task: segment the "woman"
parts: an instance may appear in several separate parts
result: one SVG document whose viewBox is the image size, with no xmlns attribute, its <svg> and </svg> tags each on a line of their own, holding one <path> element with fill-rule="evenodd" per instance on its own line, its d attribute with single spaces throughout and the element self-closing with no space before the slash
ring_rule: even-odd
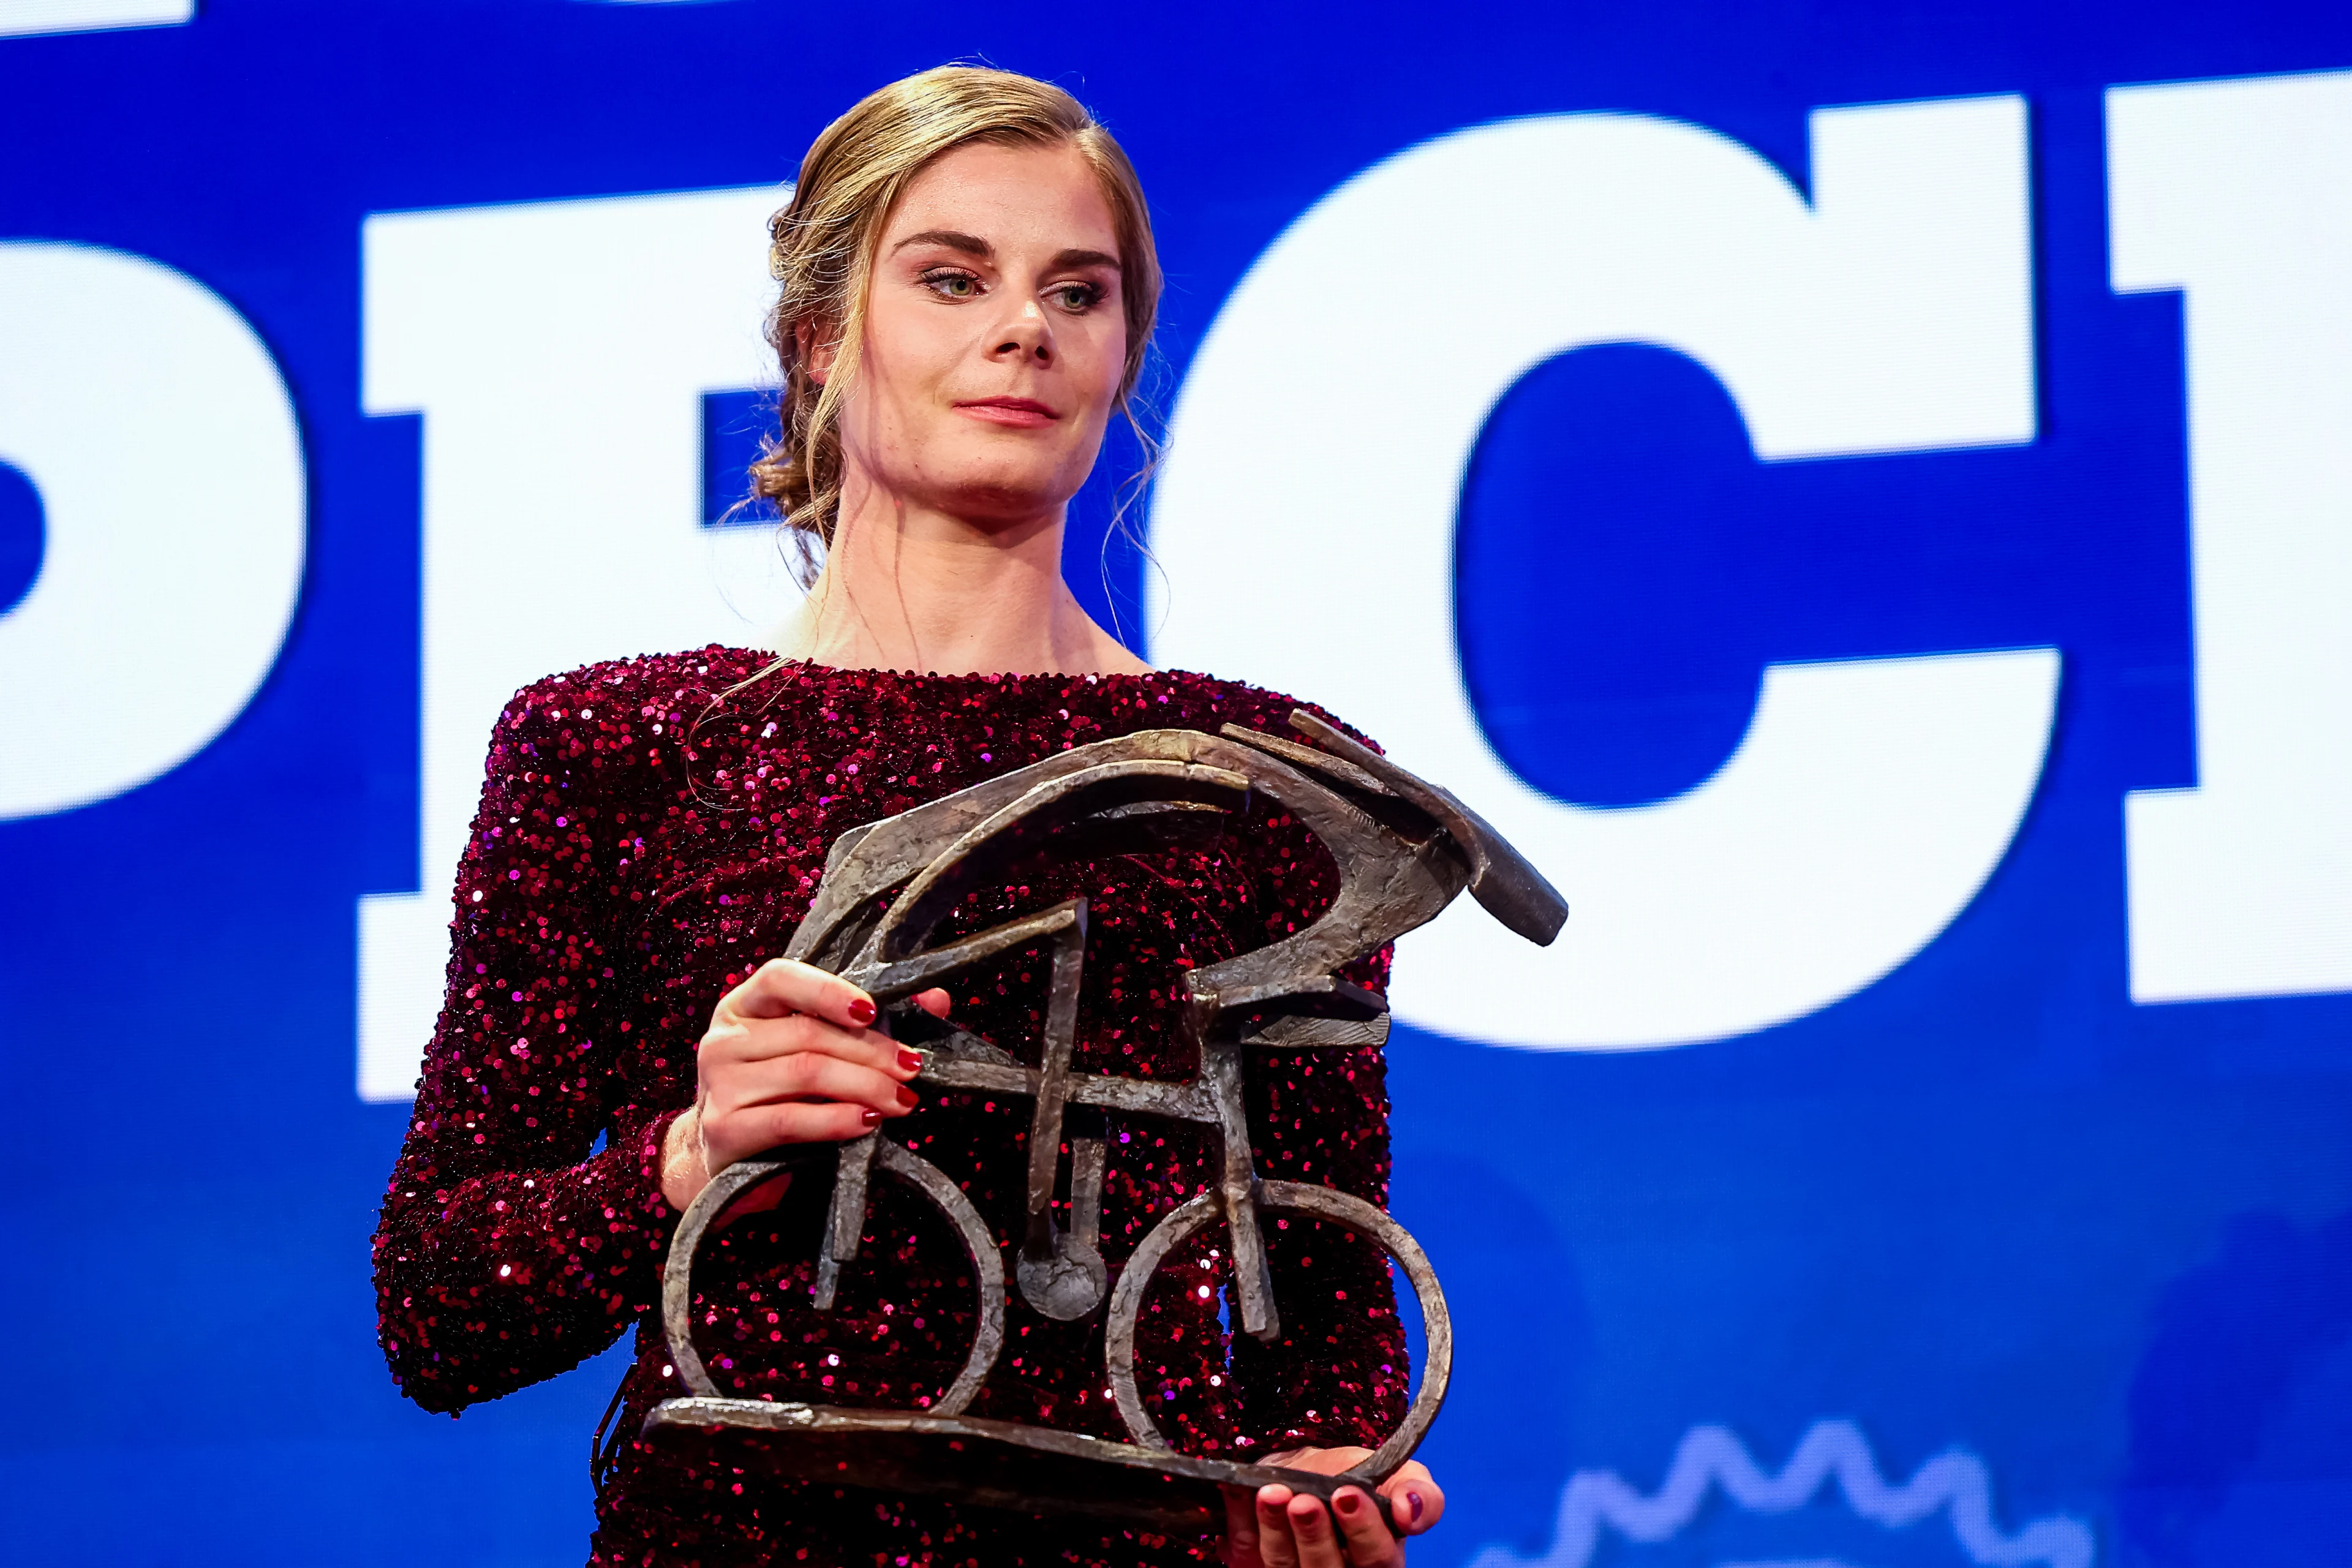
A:
<svg viewBox="0 0 2352 1568">
<path fill-rule="evenodd" d="M 1142 728 L 1282 727 L 1292 700 L 1227 681 L 1150 670 L 1088 619 L 1058 573 L 1065 514 L 1143 364 L 1160 282 L 1141 194 L 1124 154 L 1066 93 L 1008 72 L 949 67 L 879 90 L 820 136 L 772 232 L 782 437 L 754 481 L 824 552 L 808 599 L 764 653 L 719 647 L 589 667 L 520 692 L 494 732 L 484 798 L 459 873 L 448 993 L 375 1242 L 383 1342 L 396 1379 L 425 1408 L 453 1411 L 570 1368 L 637 1323 L 638 1349 L 598 1483 L 597 1564 L 1178 1563 L 1214 1558 L 1220 1545 L 761 1479 L 719 1448 L 687 1454 L 634 1441 L 646 1410 L 677 1390 L 652 1305 L 675 1216 L 728 1164 L 782 1143 L 844 1141 L 884 1123 L 961 1183 L 1003 1235 L 1020 1216 L 1026 1108 L 905 1087 L 918 1062 L 876 1029 L 873 1001 L 841 979 L 779 959 L 839 833 L 1086 741 Z M 1214 1308 L 1225 1266 L 1206 1244 L 1183 1260 L 1200 1285 L 1156 1295 L 1138 1347 L 1171 1434 L 1194 1449 L 1337 1472 L 1402 1418 L 1405 1360 L 1384 1259 L 1365 1242 L 1304 1224 L 1269 1238 L 1285 1339 L 1226 1344 Z M 697 1267 L 714 1373 L 742 1396 L 907 1406 L 946 1384 L 970 1342 L 970 1295 L 952 1243 L 877 1191 L 866 1280 L 824 1314 L 809 1306 L 809 1245 L 825 1194 L 787 1187 Z M 1093 909 L 1077 1070 L 1192 1077 L 1172 1002 L 1183 969 L 1257 946 L 1315 918 L 1334 887 L 1329 859 L 1295 823 L 1248 822 L 1213 844 L 1038 876 L 963 917 L 969 930 L 1084 890 Z M 1380 1053 L 1256 1053 L 1249 1089 L 1261 1170 L 1385 1198 L 1386 1106 Z M 1013 1300 L 1005 1361 L 971 1413 L 1123 1437 L 1100 1384 L 1101 1323 L 1046 1321 Z M 1352 1487 L 1325 1505 L 1278 1486 L 1229 1501 L 1225 1559 L 1273 1568 L 1401 1563 L 1371 1501 Z M 1114 1259 L 1209 1176 L 1209 1149 L 1192 1129 L 1118 1121 L 1102 1232 Z M 1034 1038 L 1032 955 L 919 1000 L 994 1040 Z M 1444 1495 L 1414 1465 L 1382 1488 L 1409 1533 L 1435 1523 Z"/>
</svg>

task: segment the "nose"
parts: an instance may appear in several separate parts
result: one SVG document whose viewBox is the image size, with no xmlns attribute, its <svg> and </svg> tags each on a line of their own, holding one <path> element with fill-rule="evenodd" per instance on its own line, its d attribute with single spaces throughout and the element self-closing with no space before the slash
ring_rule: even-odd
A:
<svg viewBox="0 0 2352 1568">
<path fill-rule="evenodd" d="M 1024 300 L 1011 317 L 998 327 L 989 355 L 992 359 L 1031 362 L 1041 367 L 1052 363 L 1055 350 L 1049 321 L 1035 300 Z"/>
</svg>

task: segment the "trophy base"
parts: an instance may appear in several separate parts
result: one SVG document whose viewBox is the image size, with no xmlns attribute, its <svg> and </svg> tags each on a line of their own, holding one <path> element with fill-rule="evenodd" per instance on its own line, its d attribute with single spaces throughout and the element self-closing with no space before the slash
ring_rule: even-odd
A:
<svg viewBox="0 0 2352 1568">
<path fill-rule="evenodd" d="M 1371 1486 L 1360 1479 L 1195 1457 L 1080 1435 L 982 1418 L 710 1397 L 682 1397 L 665 1401 L 649 1413 L 641 1432 L 646 1441 L 665 1447 L 725 1435 L 734 1453 L 751 1454 L 766 1470 L 799 1480 L 893 1493 L 940 1496 L 962 1504 L 1024 1513 L 1073 1513 L 1110 1520 L 1171 1535 L 1221 1534 L 1226 1523 L 1221 1488 L 1255 1489 L 1275 1483 L 1326 1499 L 1341 1485 Z M 1386 1521 L 1387 1499 L 1372 1494 Z"/>
</svg>

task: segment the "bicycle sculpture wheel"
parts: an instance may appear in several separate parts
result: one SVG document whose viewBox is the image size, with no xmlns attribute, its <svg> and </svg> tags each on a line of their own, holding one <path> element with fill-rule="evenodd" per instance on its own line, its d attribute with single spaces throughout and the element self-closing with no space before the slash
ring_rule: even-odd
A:
<svg viewBox="0 0 2352 1568">
<path fill-rule="evenodd" d="M 1220 1487 L 1279 1483 L 1325 1496 L 1346 1483 L 1371 1489 L 1406 1462 L 1437 1415 L 1450 1377 L 1451 1326 L 1435 1275 L 1412 1236 L 1374 1205 L 1326 1186 L 1259 1179 L 1244 1112 L 1242 1052 L 1255 1047 L 1357 1047 L 1386 1040 L 1385 1003 L 1337 972 L 1436 917 L 1465 889 L 1507 928 L 1548 945 L 1568 912 L 1552 887 L 1461 802 L 1303 710 L 1289 721 L 1316 745 L 1240 729 L 1147 731 L 1080 747 L 841 837 L 787 955 L 844 975 L 887 1008 L 972 964 L 1017 948 L 1050 948 L 1050 985 L 1039 1067 L 1020 1067 L 1003 1051 L 902 1004 L 887 1015 L 908 1043 L 927 1042 L 916 1083 L 1030 1100 L 1025 1229 L 1012 1268 L 1014 1288 L 1043 1315 L 1069 1321 L 1107 1307 L 1107 1376 L 1130 1443 L 964 1415 L 1003 1345 L 1007 1272 L 987 1225 L 955 1183 L 918 1155 L 876 1133 L 838 1146 L 833 1194 L 816 1262 L 815 1307 L 831 1310 L 843 1264 L 856 1258 L 876 1171 L 908 1185 L 944 1214 L 967 1248 L 981 1297 L 977 1336 L 959 1375 L 926 1410 L 850 1409 L 720 1396 L 690 1338 L 691 1267 L 709 1226 L 735 1198 L 787 1167 L 781 1153 L 729 1167 L 683 1215 L 667 1261 L 662 1304 L 668 1350 L 687 1395 L 661 1403 L 645 1421 L 647 1439 L 732 1430 L 756 1438 L 764 1463 L 807 1479 L 1034 1511 L 1081 1511 L 1172 1531 L 1221 1528 Z M 1136 1388 L 1134 1335 L 1148 1285 L 1173 1248 L 1207 1225 L 1229 1230 L 1238 1329 L 1267 1342 L 1280 1331 L 1260 1221 L 1282 1212 L 1340 1222 L 1375 1239 L 1401 1267 L 1419 1300 L 1427 1346 L 1423 1378 L 1401 1426 L 1358 1468 L 1333 1478 L 1175 1453 L 1156 1426 Z M 1328 847 L 1340 871 L 1340 890 L 1320 920 L 1273 945 L 1189 972 L 1182 1019 L 1202 1067 L 1192 1082 L 1071 1074 L 1087 931 L 1083 899 L 949 943 L 929 945 L 948 913 L 1015 859 L 1042 855 L 1085 860 L 1171 842 L 1208 813 L 1241 812 L 1255 793 L 1297 818 Z M 1207 1125 L 1221 1150 L 1217 1182 L 1158 1221 L 1110 1283 L 1097 1236 L 1107 1152 L 1102 1138 L 1070 1138 L 1069 1227 L 1052 1213 L 1066 1112 L 1078 1106 Z"/>
</svg>

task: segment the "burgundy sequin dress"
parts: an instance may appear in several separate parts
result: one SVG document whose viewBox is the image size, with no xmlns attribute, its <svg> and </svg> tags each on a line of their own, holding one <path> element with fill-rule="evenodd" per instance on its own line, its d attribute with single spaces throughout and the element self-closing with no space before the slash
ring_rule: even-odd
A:
<svg viewBox="0 0 2352 1568">
<path fill-rule="evenodd" d="M 654 1304 L 674 1215 L 659 1194 L 657 1152 L 668 1121 L 692 1100 L 695 1046 L 719 997 L 791 939 L 838 834 L 1070 747 L 1139 729 L 1241 724 L 1286 734 L 1290 699 L 1199 675 L 937 677 L 790 665 L 738 692 L 766 656 L 719 647 L 591 667 L 519 692 L 494 731 L 484 795 L 458 874 L 447 994 L 374 1242 L 382 1341 L 395 1379 L 425 1409 L 452 1412 L 560 1373 L 639 1331 L 598 1493 L 594 1564 L 1151 1564 L 1214 1560 L 1216 1544 L 766 1479 L 738 1453 L 645 1447 L 634 1437 L 647 1409 L 677 1391 Z M 1408 1368 L 1385 1258 L 1361 1239 L 1295 1217 L 1268 1238 L 1284 1337 L 1270 1350 L 1220 1327 L 1228 1272 L 1213 1226 L 1158 1276 L 1139 1331 L 1139 1384 L 1179 1447 L 1242 1458 L 1302 1444 L 1377 1444 L 1402 1417 Z M 807 1291 L 825 1183 L 800 1181 L 773 1211 L 736 1220 L 697 1265 L 700 1347 L 723 1393 L 843 1405 L 918 1406 L 950 1382 L 972 1338 L 970 1267 L 943 1222 L 894 1183 L 877 1184 L 868 1235 L 835 1311 L 814 1311 Z M 1337 889 L 1329 857 L 1289 818 L 1255 816 L 1208 846 L 1096 863 L 974 901 L 955 926 L 969 931 L 1083 892 L 1091 905 L 1076 1071 L 1191 1078 L 1174 1007 L 1183 970 L 1261 946 L 1314 920 Z M 1252 1052 L 1248 1090 L 1257 1169 L 1271 1178 L 1325 1183 L 1384 1204 L 1389 1163 L 1383 1059 L 1370 1051 Z M 971 1414 L 1124 1437 L 1102 1379 L 1102 1321 L 1049 1321 L 1012 1297 L 1004 1353 Z M 1003 1242 L 1020 1234 L 1029 1105 L 935 1090 L 885 1129 L 961 1184 Z M 1203 1189 L 1213 1173 L 1203 1129 L 1113 1117 L 1102 1240 L 1113 1269 L 1161 1214 Z M 1045 976 L 1034 952 L 958 980 L 953 1020 L 1034 1060 Z M 1379 985 L 1385 953 L 1353 977 Z"/>
</svg>

